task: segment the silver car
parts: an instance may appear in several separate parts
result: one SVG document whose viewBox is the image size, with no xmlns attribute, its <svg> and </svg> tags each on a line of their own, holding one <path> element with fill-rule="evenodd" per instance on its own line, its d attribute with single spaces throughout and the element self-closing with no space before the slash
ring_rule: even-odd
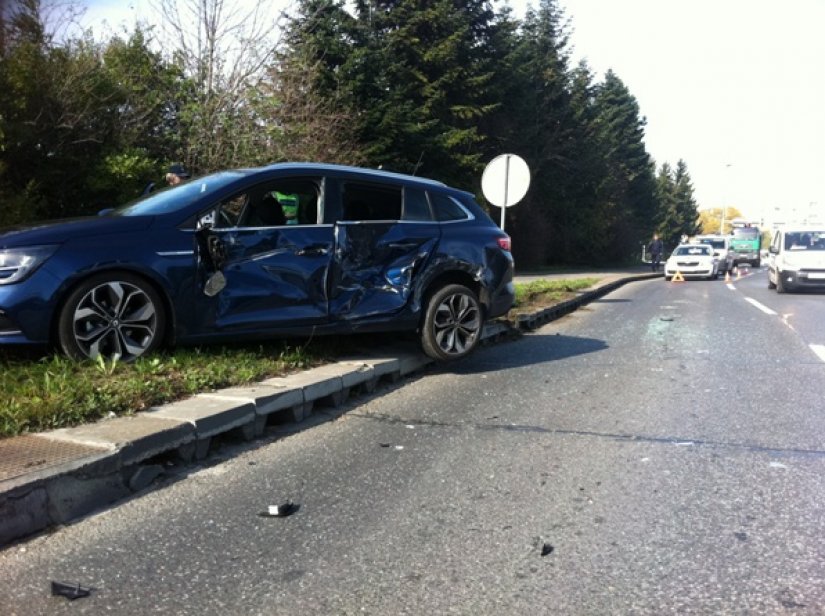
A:
<svg viewBox="0 0 825 616">
<path fill-rule="evenodd" d="M 714 234 L 703 235 L 697 236 L 692 240 L 696 243 L 703 243 L 711 246 L 715 255 L 719 261 L 719 272 L 724 273 L 729 272 L 733 269 L 734 263 L 733 255 L 730 251 L 730 240 L 729 236 Z"/>
</svg>

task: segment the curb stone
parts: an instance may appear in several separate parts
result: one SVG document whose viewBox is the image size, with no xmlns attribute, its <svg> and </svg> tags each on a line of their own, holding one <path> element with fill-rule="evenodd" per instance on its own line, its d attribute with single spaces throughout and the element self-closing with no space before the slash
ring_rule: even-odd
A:
<svg viewBox="0 0 825 616">
<path fill-rule="evenodd" d="M 380 349 L 372 353 L 343 358 L 337 362 L 287 376 L 271 378 L 255 384 L 206 393 L 129 416 L 103 420 L 97 423 L 20 437 L 23 444 L 57 448 L 68 452 L 53 465 L 32 457 L 25 465 L 26 471 L 8 477 L 0 476 L 0 547 L 56 525 L 64 524 L 148 488 L 164 471 L 157 458 L 169 455 L 185 462 L 206 457 L 214 438 L 233 432 L 248 440 L 261 435 L 268 423 L 300 422 L 319 406 L 339 407 L 354 389 L 371 394 L 381 379 L 395 382 L 432 364 L 433 360 L 423 354 Z M 493 344 L 533 330 L 550 321 L 561 317 L 627 283 L 662 276 L 656 273 L 625 276 L 581 292 L 577 297 L 528 315 L 518 315 L 514 323 L 504 319 L 485 323 L 482 335 L 482 344 Z"/>
</svg>

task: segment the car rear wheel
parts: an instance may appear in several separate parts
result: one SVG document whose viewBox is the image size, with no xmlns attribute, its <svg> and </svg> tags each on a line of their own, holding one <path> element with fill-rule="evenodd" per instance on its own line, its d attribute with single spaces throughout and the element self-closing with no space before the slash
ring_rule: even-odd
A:
<svg viewBox="0 0 825 616">
<path fill-rule="evenodd" d="M 58 328 L 58 342 L 64 353 L 76 359 L 96 358 L 100 356 L 108 360 L 116 357 L 121 361 L 129 362 L 157 348 L 162 341 L 166 322 L 165 313 L 160 296 L 145 280 L 127 273 L 113 273 L 94 276 L 81 283 L 71 294 L 63 305 L 60 314 Z"/>
<path fill-rule="evenodd" d="M 770 272 L 768 274 L 768 281 L 767 285 L 768 289 L 776 289 L 776 285 L 773 281 L 772 283 Z"/>
<path fill-rule="evenodd" d="M 442 288 L 432 295 L 427 305 L 421 336 L 422 348 L 427 355 L 437 360 L 445 361 L 459 359 L 470 353 L 480 341 L 483 324 L 482 308 L 475 293 L 464 285 L 452 284 Z"/>
</svg>

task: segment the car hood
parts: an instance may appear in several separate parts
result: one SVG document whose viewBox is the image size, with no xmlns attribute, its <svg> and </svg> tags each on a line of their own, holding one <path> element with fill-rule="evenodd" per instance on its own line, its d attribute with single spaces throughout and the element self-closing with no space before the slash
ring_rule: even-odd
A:
<svg viewBox="0 0 825 616">
<path fill-rule="evenodd" d="M 13 247 L 46 244 L 57 244 L 86 237 L 95 237 L 105 234 L 112 234 L 134 232 L 149 228 L 155 217 L 146 216 L 124 217 L 95 216 L 80 218 L 48 221 L 0 229 L 0 249 Z"/>
</svg>

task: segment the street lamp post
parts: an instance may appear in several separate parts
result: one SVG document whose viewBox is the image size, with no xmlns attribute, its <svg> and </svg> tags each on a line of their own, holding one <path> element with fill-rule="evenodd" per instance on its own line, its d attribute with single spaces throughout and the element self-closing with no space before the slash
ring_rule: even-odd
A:
<svg viewBox="0 0 825 616">
<path fill-rule="evenodd" d="M 719 231 L 720 235 L 724 235 L 724 227 L 726 220 L 726 216 L 727 202 L 729 195 L 727 194 L 725 196 L 725 200 L 723 204 L 723 209 L 721 222 Z M 727 189 L 726 193 L 730 193 L 730 182 L 729 178 L 726 178 Z M 729 163 L 725 165 L 727 171 L 733 164 Z"/>
</svg>

